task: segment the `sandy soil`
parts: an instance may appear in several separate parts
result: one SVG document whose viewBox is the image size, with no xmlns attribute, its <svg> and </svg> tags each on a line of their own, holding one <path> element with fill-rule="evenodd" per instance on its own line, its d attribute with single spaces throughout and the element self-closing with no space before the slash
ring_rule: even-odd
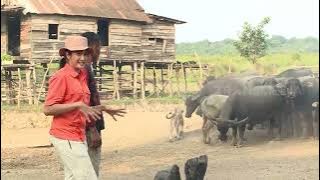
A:
<svg viewBox="0 0 320 180">
<path fill-rule="evenodd" d="M 169 120 L 164 118 L 165 112 L 148 112 L 130 110 L 126 117 L 122 118 L 115 122 L 108 117 L 107 129 L 103 131 L 103 145 L 101 171 L 101 179 L 114 180 L 141 180 L 152 180 L 157 171 L 167 168 L 173 164 L 177 164 L 184 179 L 184 163 L 190 158 L 204 154 L 208 154 L 209 162 L 205 179 L 212 180 L 217 179 L 221 180 L 244 179 L 249 180 L 253 179 L 292 180 L 305 180 L 319 179 L 319 142 L 311 139 L 303 140 L 288 139 L 281 141 L 268 141 L 264 130 L 256 130 L 245 133 L 248 140 L 247 144 L 241 148 L 230 147 L 230 142 L 222 143 L 216 141 L 209 145 L 202 144 L 202 135 L 200 129 L 202 120 L 196 116 L 185 120 L 185 138 L 172 143 L 168 142 Z M 13 119 L 8 111 L 1 119 L 1 176 L 5 179 L 63 179 L 63 172 L 53 148 L 30 148 L 34 146 L 48 145 L 48 126 L 50 119 L 45 119 L 39 114 L 15 114 Z M 24 126 L 10 125 L 9 121 L 23 122 Z"/>
</svg>

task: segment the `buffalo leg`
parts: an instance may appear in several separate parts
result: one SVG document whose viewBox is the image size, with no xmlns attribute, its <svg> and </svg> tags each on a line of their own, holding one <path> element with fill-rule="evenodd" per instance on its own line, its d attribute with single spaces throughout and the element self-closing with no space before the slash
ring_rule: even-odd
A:
<svg viewBox="0 0 320 180">
<path fill-rule="evenodd" d="M 231 144 L 232 146 L 236 146 L 237 142 L 237 127 L 232 127 L 232 139 Z"/>
<path fill-rule="evenodd" d="M 277 125 L 278 123 L 278 129 L 275 140 L 279 140 L 277 141 L 281 140 L 281 135 L 283 128 L 281 127 L 283 127 L 281 123 L 281 116 L 279 116 L 278 115 L 277 120 L 273 120 L 276 121 L 273 123 L 278 122 Z"/>
<path fill-rule="evenodd" d="M 298 116 L 298 113 L 293 113 L 292 121 L 293 129 L 293 137 L 297 138 L 298 136 L 299 138 L 300 130 L 300 124 L 299 122 L 300 120 Z"/>
<path fill-rule="evenodd" d="M 238 141 L 238 142 L 237 146 L 240 147 L 243 145 L 244 139 L 245 125 L 241 125 L 237 127 Z"/>
<path fill-rule="evenodd" d="M 297 114 L 298 114 L 299 119 L 301 123 L 300 122 L 302 130 L 302 135 L 301 133 L 302 138 L 307 138 L 308 136 L 308 124 L 307 120 L 302 112 L 298 112 Z"/>
<path fill-rule="evenodd" d="M 288 119 L 285 113 L 281 113 L 280 119 L 279 122 L 280 120 L 279 124 L 281 128 L 280 137 L 283 138 L 288 138 L 289 136 L 289 128 L 290 130 Z"/>
<path fill-rule="evenodd" d="M 290 118 L 288 114 L 286 114 L 282 117 L 284 117 L 284 123 L 285 121 L 283 128 L 285 128 L 285 132 L 287 132 L 287 137 L 292 137 L 293 135 L 293 123 L 292 118 Z"/>
<path fill-rule="evenodd" d="M 319 116 L 319 111 L 315 110 L 312 110 L 312 117 L 313 123 L 312 121 L 313 131 L 313 138 L 315 139 L 319 139 L 319 118 L 318 120 Z"/>
<path fill-rule="evenodd" d="M 268 135 L 269 139 L 273 139 L 273 122 L 270 118 L 268 121 L 267 119 L 268 125 Z"/>
</svg>

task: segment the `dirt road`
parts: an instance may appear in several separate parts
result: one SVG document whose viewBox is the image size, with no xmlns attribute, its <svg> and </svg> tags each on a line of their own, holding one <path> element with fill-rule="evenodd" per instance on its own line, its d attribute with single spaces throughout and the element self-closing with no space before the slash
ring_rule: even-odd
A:
<svg viewBox="0 0 320 180">
<path fill-rule="evenodd" d="M 248 180 L 259 179 L 300 180 L 304 179 L 308 180 L 319 179 L 319 141 L 315 141 L 311 139 L 305 140 L 292 140 L 288 139 L 281 141 L 267 141 L 266 132 L 259 130 L 250 131 L 245 134 L 248 139 L 247 144 L 241 148 L 235 148 L 230 146 L 230 142 L 226 143 L 215 142 L 211 145 L 206 145 L 202 143 L 200 129 L 202 121 L 198 116 L 185 120 L 185 138 L 181 140 L 172 143 L 168 142 L 169 121 L 164 118 L 165 112 L 145 112 L 131 111 L 123 118 L 116 122 L 109 119 L 107 123 L 107 130 L 103 131 L 103 149 L 101 169 L 101 179 L 112 180 L 151 180 L 157 171 L 166 168 L 176 163 L 179 167 L 184 180 L 184 164 L 187 159 L 204 154 L 208 154 L 209 162 L 205 179 L 212 180 L 216 179 L 221 180 L 244 179 Z M 14 179 L 63 179 L 63 172 L 53 148 L 27 148 L 31 146 L 44 145 L 49 144 L 48 139 L 48 128 L 27 128 L 19 129 L 5 128 L 6 126 L 2 126 L 1 139 L 1 177 L 7 180 Z M 21 116 L 21 121 L 23 120 L 25 116 Z"/>
</svg>

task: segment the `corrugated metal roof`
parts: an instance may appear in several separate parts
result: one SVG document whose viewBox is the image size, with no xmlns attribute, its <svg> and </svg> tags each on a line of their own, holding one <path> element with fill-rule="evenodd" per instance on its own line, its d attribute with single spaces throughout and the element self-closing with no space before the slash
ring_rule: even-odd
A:
<svg viewBox="0 0 320 180">
<path fill-rule="evenodd" d="M 148 16 L 156 19 L 161 21 L 165 21 L 177 24 L 183 24 L 187 22 L 179 20 L 166 17 L 158 15 L 148 13 Z"/>
<path fill-rule="evenodd" d="M 25 8 L 24 13 L 47 14 L 79 15 L 82 16 L 100 17 L 117 19 L 121 19 L 145 22 L 151 22 L 151 20 L 145 13 L 143 8 L 134 0 L 20 0 Z"/>
</svg>

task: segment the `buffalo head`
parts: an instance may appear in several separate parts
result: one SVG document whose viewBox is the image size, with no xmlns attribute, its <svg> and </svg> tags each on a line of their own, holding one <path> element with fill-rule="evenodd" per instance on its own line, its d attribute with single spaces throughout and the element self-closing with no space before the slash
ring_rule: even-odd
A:
<svg viewBox="0 0 320 180">
<path fill-rule="evenodd" d="M 294 78 L 295 79 L 289 79 L 286 84 L 287 92 L 287 96 L 289 99 L 293 99 L 297 97 L 302 95 L 303 93 L 302 85 L 301 84 L 299 80 Z"/>
<path fill-rule="evenodd" d="M 200 104 L 200 96 L 199 94 L 195 94 L 197 95 L 187 97 L 185 101 L 186 109 L 185 117 L 188 118 L 190 118 L 192 114 Z"/>
</svg>

